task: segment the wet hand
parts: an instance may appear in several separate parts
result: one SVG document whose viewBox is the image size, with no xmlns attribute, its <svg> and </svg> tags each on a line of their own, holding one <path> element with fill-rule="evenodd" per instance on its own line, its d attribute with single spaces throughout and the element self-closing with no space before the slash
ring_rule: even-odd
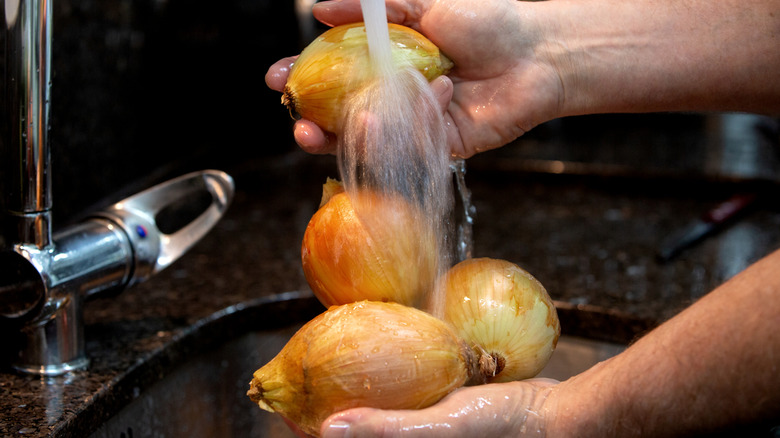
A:
<svg viewBox="0 0 780 438">
<path fill-rule="evenodd" d="M 545 55 L 548 51 L 543 42 L 549 29 L 541 24 L 535 13 L 541 3 L 492 1 L 474 3 L 468 0 L 441 2 L 427 0 L 387 0 L 388 21 L 411 27 L 426 36 L 454 61 L 455 67 L 446 78 L 435 80 L 432 85 L 442 107 L 447 133 L 447 143 L 453 155 L 467 157 L 486 150 L 499 147 L 515 139 L 537 125 L 558 116 L 563 92 L 557 72 Z M 333 26 L 362 20 L 359 0 L 341 0 L 316 3 L 312 10 L 318 20 Z M 313 153 L 331 153 L 335 151 L 335 138 L 306 120 L 295 124 L 295 138 L 304 150 Z M 281 91 L 289 71 L 291 57 L 273 65 L 265 78 L 271 88 Z"/>
<path fill-rule="evenodd" d="M 293 130 L 295 142 L 305 151 L 312 154 L 324 154 L 335 153 L 336 147 L 336 140 L 333 134 L 325 132 L 314 123 L 305 119 L 300 119 L 295 122 Z M 279 92 L 283 92 L 292 65 L 297 57 L 288 57 L 278 61 L 271 66 L 266 74 L 265 79 L 268 87 Z"/>
<path fill-rule="evenodd" d="M 435 405 L 425 409 L 392 411 L 366 408 L 357 408 L 335 414 L 328 418 L 321 428 L 321 437 L 326 438 L 363 437 L 420 437 L 428 438 L 441 437 L 510 436 L 543 437 L 548 416 L 548 408 L 545 403 L 556 382 L 549 379 L 532 379 L 526 381 L 468 387 L 457 390 Z"/>
</svg>

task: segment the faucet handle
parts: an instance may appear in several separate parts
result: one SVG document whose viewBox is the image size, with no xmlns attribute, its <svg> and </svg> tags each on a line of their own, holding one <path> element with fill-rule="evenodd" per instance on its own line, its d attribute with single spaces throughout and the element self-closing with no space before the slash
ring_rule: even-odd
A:
<svg viewBox="0 0 780 438">
<path fill-rule="evenodd" d="M 127 198 L 94 215 L 110 220 L 120 226 L 128 236 L 134 253 L 134 268 L 127 286 L 140 282 L 169 266 L 205 235 L 221 218 L 232 200 L 234 192 L 233 179 L 225 172 L 214 170 L 205 170 L 187 174 L 152 187 Z M 167 233 L 161 230 L 158 216 L 169 209 L 178 206 L 194 203 L 205 193 L 210 196 L 209 205 L 194 219 L 173 231 Z"/>
</svg>

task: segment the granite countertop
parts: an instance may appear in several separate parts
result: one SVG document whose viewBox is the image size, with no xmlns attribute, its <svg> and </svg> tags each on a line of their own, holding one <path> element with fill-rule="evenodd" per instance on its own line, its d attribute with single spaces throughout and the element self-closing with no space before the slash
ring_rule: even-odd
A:
<svg viewBox="0 0 780 438">
<path fill-rule="evenodd" d="M 524 267 L 543 283 L 558 306 L 564 333 L 626 343 L 668 318 L 740 270 L 780 246 L 780 205 L 771 184 L 678 178 L 650 179 L 643 177 L 570 174 L 490 165 L 489 153 L 470 162 L 466 178 L 476 210 L 474 255 L 507 259 Z M 305 226 L 317 207 L 325 176 L 337 176 L 333 158 L 308 156 L 298 151 L 271 159 L 251 161 L 226 170 L 236 179 L 237 194 L 224 220 L 191 251 L 159 275 L 116 296 L 95 299 L 85 304 L 85 332 L 91 367 L 62 377 L 41 378 L 0 371 L 0 436 L 86 436 L 184 358 L 220 344 L 241 333 L 293 314 L 307 318 L 323 310 L 310 296 L 300 264 L 300 244 Z M 725 229 L 666 263 L 656 259 L 661 240 L 730 196 L 745 191 L 759 194 L 758 202 Z M 272 315 L 257 313 L 265 302 L 275 302 Z"/>
</svg>

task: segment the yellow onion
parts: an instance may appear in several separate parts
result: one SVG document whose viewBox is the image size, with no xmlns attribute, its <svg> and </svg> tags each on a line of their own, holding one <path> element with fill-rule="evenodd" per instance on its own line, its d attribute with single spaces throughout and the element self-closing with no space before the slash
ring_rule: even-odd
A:
<svg viewBox="0 0 780 438">
<path fill-rule="evenodd" d="M 450 325 L 422 311 L 397 304 L 364 301 L 341 306 L 334 306 L 305 324 L 289 341 L 276 357 L 255 372 L 247 395 L 264 410 L 278 413 L 306 433 L 316 436 L 323 421 L 332 413 L 355 407 L 372 407 L 386 409 L 418 409 L 430 406 L 452 391 L 462 386 L 470 378 L 475 359 L 469 346 L 457 337 Z"/>
<path fill-rule="evenodd" d="M 404 197 L 378 193 L 368 189 L 360 189 L 357 202 L 353 202 L 337 181 L 330 180 L 324 184 L 322 205 L 311 219 L 304 234 L 302 245 L 302 263 L 305 276 L 313 292 L 326 307 L 363 300 L 396 302 L 406 305 L 420 307 L 435 282 L 438 258 L 435 232 Z M 355 204 L 361 206 L 358 214 Z"/>
<path fill-rule="evenodd" d="M 481 258 L 463 261 L 450 269 L 445 278 L 445 302 L 444 319 L 453 324 L 461 338 L 473 344 L 476 351 L 481 354 L 480 361 L 492 363 L 481 366 L 494 368 L 493 375 L 488 377 L 487 382 L 501 382 L 526 379 L 537 375 L 546 365 L 554 350 L 560 333 L 560 325 L 554 305 L 542 284 L 530 274 L 511 262 L 495 259 Z"/>
<path fill-rule="evenodd" d="M 282 99 L 282 103 L 288 107 L 293 115 L 309 119 L 327 131 L 339 133 L 342 104 L 344 97 L 360 87 L 363 82 L 372 75 L 368 53 L 368 43 L 363 22 L 338 26 L 330 29 L 317 38 L 303 50 L 290 71 Z M 453 64 L 435 45 L 422 35 L 410 28 L 394 24 L 389 24 L 389 33 L 392 45 L 393 59 L 396 65 L 410 65 L 422 73 L 429 81 L 449 71 Z"/>
</svg>

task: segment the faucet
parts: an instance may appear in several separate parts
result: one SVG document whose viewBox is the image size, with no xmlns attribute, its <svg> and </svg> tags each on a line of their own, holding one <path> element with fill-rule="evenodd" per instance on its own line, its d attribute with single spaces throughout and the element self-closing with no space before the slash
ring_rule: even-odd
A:
<svg viewBox="0 0 780 438">
<path fill-rule="evenodd" d="M 83 302 L 92 297 L 120 291 L 144 280 L 170 265 L 206 234 L 223 215 L 233 197 L 234 187 L 232 177 L 215 169 L 194 172 L 154 186 L 91 215 L 83 221 L 52 233 L 52 207 L 49 135 L 49 119 L 52 0 L 4 0 L 4 50 L 5 84 L 0 155 L 3 222 L 0 256 L 0 332 L 4 338 L 0 346 L 0 355 L 18 372 L 41 375 L 59 375 L 88 366 L 83 329 Z M 189 199 L 201 199 L 208 197 L 207 206 L 198 209 L 196 217 L 187 216 L 184 224 L 177 223 L 175 231 L 159 229 L 158 216 L 178 210 Z"/>
</svg>

